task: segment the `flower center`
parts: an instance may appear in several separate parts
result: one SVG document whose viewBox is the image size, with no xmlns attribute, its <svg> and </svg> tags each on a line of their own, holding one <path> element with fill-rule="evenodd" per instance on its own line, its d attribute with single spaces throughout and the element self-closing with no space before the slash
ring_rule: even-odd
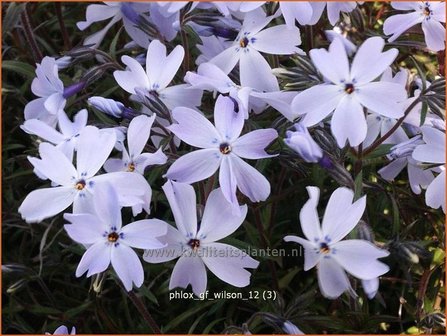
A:
<svg viewBox="0 0 447 336">
<path fill-rule="evenodd" d="M 423 14 L 426 16 L 430 16 L 431 12 L 430 8 L 427 6 L 426 6 L 423 11 Z"/>
<path fill-rule="evenodd" d="M 188 243 L 188 244 L 195 252 L 200 246 L 200 240 L 196 239 L 191 239 Z"/>
<path fill-rule="evenodd" d="M 329 246 L 325 243 L 320 243 L 320 253 L 325 254 L 326 254 L 330 253 L 330 249 Z"/>
<path fill-rule="evenodd" d="M 248 38 L 246 37 L 243 38 L 239 40 L 241 41 L 239 41 L 240 47 L 244 48 L 247 47 L 247 46 L 249 42 Z"/>
<path fill-rule="evenodd" d="M 79 191 L 84 189 L 84 188 L 86 184 L 87 183 L 83 180 L 80 180 L 76 183 L 75 188 L 75 189 L 79 190 Z"/>
<path fill-rule="evenodd" d="M 127 171 L 130 172 L 134 172 L 135 170 L 135 165 L 134 163 L 130 163 L 127 168 Z"/>
<path fill-rule="evenodd" d="M 232 149 L 231 150 L 231 146 L 227 143 L 222 143 L 221 145 L 220 143 L 219 149 L 222 154 L 226 154 L 225 155 L 230 153 Z"/>
<path fill-rule="evenodd" d="M 347 84 L 345 84 L 345 89 L 344 89 L 346 93 L 351 94 L 353 93 L 355 89 L 353 84 L 349 83 Z"/>
<path fill-rule="evenodd" d="M 114 231 L 114 232 L 109 233 L 107 238 L 109 242 L 114 243 L 119 239 L 119 235 L 118 233 Z"/>
</svg>

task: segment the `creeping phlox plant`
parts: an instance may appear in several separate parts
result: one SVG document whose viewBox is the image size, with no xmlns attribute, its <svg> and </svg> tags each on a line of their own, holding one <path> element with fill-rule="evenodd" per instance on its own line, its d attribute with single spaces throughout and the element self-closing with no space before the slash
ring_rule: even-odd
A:
<svg viewBox="0 0 447 336">
<path fill-rule="evenodd" d="M 4 6 L 3 210 L 4 331 L 32 333 L 54 330 L 54 334 L 95 333 L 421 333 L 443 332 L 445 325 L 444 243 L 445 187 L 445 2 L 186 2 L 39 3 L 11 3 Z"/>
</svg>

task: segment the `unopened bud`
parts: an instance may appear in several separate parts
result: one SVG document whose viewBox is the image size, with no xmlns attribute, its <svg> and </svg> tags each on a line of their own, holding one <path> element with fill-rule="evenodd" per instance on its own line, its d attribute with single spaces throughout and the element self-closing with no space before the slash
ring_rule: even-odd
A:
<svg viewBox="0 0 447 336">
<path fill-rule="evenodd" d="M 73 84 L 65 88 L 64 87 L 63 97 L 66 99 L 73 96 L 81 91 L 85 88 L 86 84 L 86 82 L 84 81 L 80 81 L 80 82 Z"/>
<path fill-rule="evenodd" d="M 323 157 L 323 152 L 319 145 L 313 140 L 307 128 L 303 125 L 297 122 L 294 126 L 296 131 L 287 131 L 284 141 L 287 145 L 299 155 L 304 161 L 316 163 L 320 161 Z"/>
<path fill-rule="evenodd" d="M 420 145 L 425 143 L 421 140 L 421 135 L 418 135 L 406 141 L 392 147 L 389 154 L 387 156 L 388 159 L 392 160 L 405 157 L 410 156 L 414 150 L 416 146 Z"/>
<path fill-rule="evenodd" d="M 124 107 L 125 108 L 123 104 L 112 99 L 109 99 L 98 96 L 93 96 L 88 99 L 88 103 L 95 108 L 102 112 L 110 115 L 114 117 L 120 118 L 122 115 Z"/>
</svg>

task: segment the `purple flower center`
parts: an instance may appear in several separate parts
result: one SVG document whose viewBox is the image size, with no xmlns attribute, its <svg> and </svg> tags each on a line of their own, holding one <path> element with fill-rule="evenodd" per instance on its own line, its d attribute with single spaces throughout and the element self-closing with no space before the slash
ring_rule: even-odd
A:
<svg viewBox="0 0 447 336">
<path fill-rule="evenodd" d="M 247 37 L 242 38 L 239 42 L 240 46 L 240 47 L 244 48 L 248 45 L 249 41 Z"/>
<path fill-rule="evenodd" d="M 200 246 L 200 240 L 196 239 L 191 239 L 188 243 L 188 244 L 193 250 L 197 250 Z"/>
<path fill-rule="evenodd" d="M 324 243 L 320 243 L 320 253 L 325 254 L 326 254 L 330 253 L 330 249 L 328 245 L 327 244 L 323 242 Z"/>
<path fill-rule="evenodd" d="M 345 89 L 344 89 L 346 93 L 351 94 L 353 93 L 355 89 L 353 84 L 349 83 L 347 84 L 345 84 Z"/>
<path fill-rule="evenodd" d="M 117 232 L 113 231 L 114 232 L 109 233 L 107 238 L 109 242 L 114 243 L 119 239 L 119 234 Z"/>
<path fill-rule="evenodd" d="M 231 151 L 231 146 L 227 143 L 222 143 L 221 145 L 220 143 L 219 149 L 221 153 L 226 155 L 230 153 Z"/>
</svg>

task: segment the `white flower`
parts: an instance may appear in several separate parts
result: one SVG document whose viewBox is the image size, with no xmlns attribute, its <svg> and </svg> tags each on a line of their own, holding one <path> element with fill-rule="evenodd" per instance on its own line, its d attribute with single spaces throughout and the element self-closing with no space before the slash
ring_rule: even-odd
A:
<svg viewBox="0 0 447 336">
<path fill-rule="evenodd" d="M 39 172 L 52 181 L 54 187 L 35 190 L 28 194 L 18 210 L 22 217 L 28 222 L 38 222 L 55 215 L 66 209 L 73 203 L 73 213 L 92 212 L 94 195 L 97 184 L 108 182 L 114 186 L 118 193 L 120 206 L 131 206 L 142 203 L 142 198 L 147 188 L 147 182 L 141 175 L 124 172 L 111 173 L 95 176 L 108 157 L 116 142 L 115 131 L 101 132 L 95 127 L 87 126 L 82 131 L 78 139 L 77 162 L 76 168 L 59 149 L 48 143 L 41 143 L 39 147 L 40 159 L 29 157 L 28 159 Z"/>
<path fill-rule="evenodd" d="M 245 268 L 257 268 L 259 263 L 242 251 L 230 245 L 216 242 L 232 234 L 243 222 L 247 213 L 247 205 L 240 206 L 240 215 L 233 214 L 231 206 L 225 199 L 220 189 L 213 190 L 208 197 L 200 225 L 198 224 L 196 212 L 196 196 L 192 186 L 185 184 L 168 181 L 163 188 L 172 210 L 177 228 L 168 225 L 168 234 L 160 240 L 168 245 L 164 248 L 156 251 L 145 251 L 144 260 L 150 263 L 160 263 L 180 257 L 173 270 L 170 280 L 169 290 L 177 287 L 186 288 L 190 283 L 194 293 L 198 296 L 205 292 L 207 285 L 207 276 L 205 266 L 221 280 L 237 287 L 249 286 L 251 274 Z"/>
<path fill-rule="evenodd" d="M 214 174 L 220 167 L 219 176 L 219 183 L 226 200 L 234 205 L 235 210 L 239 209 L 236 193 L 237 188 L 253 202 L 264 201 L 270 195 L 270 185 L 267 179 L 254 168 L 240 158 L 251 159 L 260 159 L 274 156 L 266 153 L 264 148 L 278 136 L 276 129 L 258 129 L 240 136 L 244 123 L 244 116 L 242 112 L 237 113 L 234 109 L 234 102 L 229 97 L 219 96 L 216 102 L 214 110 L 214 118 L 215 126 L 200 113 L 191 109 L 178 107 L 172 111 L 173 117 L 178 123 L 170 126 L 169 130 L 189 145 L 202 148 L 182 156 L 173 163 L 166 173 L 167 178 L 185 183 L 193 183 L 207 178 Z"/>
<path fill-rule="evenodd" d="M 413 11 L 409 13 L 393 15 L 387 18 L 384 23 L 383 27 L 385 35 L 392 35 L 389 39 L 390 43 L 394 41 L 407 30 L 413 26 L 420 23 L 425 37 L 425 41 L 428 48 L 433 51 L 445 50 L 445 28 L 442 23 L 446 23 L 445 2 L 437 1 L 415 1 L 413 2 L 391 2 L 391 6 L 396 9 L 400 10 Z"/>
<path fill-rule="evenodd" d="M 103 4 L 92 4 L 87 7 L 86 14 L 86 21 L 77 22 L 77 27 L 82 31 L 86 29 L 95 22 L 111 19 L 104 28 L 85 38 L 84 45 L 89 45 L 93 44 L 95 48 L 99 46 L 107 33 L 114 24 L 122 20 L 126 31 L 133 40 L 139 45 L 144 48 L 148 45 L 150 41 L 148 35 L 138 28 L 136 26 L 139 20 L 138 16 L 141 15 L 149 11 L 149 3 L 114 2 L 107 2 Z"/>
<path fill-rule="evenodd" d="M 72 161 L 74 149 L 76 149 L 77 139 L 80 133 L 87 124 L 88 113 L 86 109 L 83 109 L 74 116 L 74 121 L 71 122 L 64 111 L 60 112 L 57 117 L 58 119 L 58 124 L 59 132 L 41 120 L 35 119 L 30 119 L 25 121 L 21 128 L 29 134 L 37 135 L 39 137 L 51 143 L 52 143 L 64 153 L 70 161 Z"/>
<path fill-rule="evenodd" d="M 357 278 L 364 280 L 372 280 L 389 271 L 389 267 L 376 259 L 390 255 L 387 251 L 380 249 L 368 241 L 356 239 L 348 240 L 341 240 L 352 231 L 363 215 L 366 204 L 366 195 L 352 203 L 354 194 L 351 190 L 343 187 L 335 190 L 328 201 L 321 227 L 317 209 L 320 190 L 316 187 L 307 187 L 310 198 L 300 211 L 301 228 L 307 240 L 296 236 L 286 236 L 284 240 L 299 243 L 304 247 L 304 270 L 306 271 L 316 266 L 318 271 L 318 281 L 321 292 L 325 297 L 333 299 L 339 297 L 344 291 L 353 291 L 345 271 Z"/>
<path fill-rule="evenodd" d="M 115 189 L 107 182 L 95 189 L 94 208 L 94 213 L 64 214 L 64 218 L 71 223 L 63 226 L 70 237 L 77 242 L 88 246 L 76 270 L 76 276 L 80 277 L 87 271 L 87 277 L 105 271 L 111 262 L 114 269 L 127 291 L 132 290 L 132 282 L 137 288 L 143 284 L 144 276 L 143 268 L 137 254 L 130 248 L 151 249 L 157 249 L 167 246 L 156 239 L 166 234 L 168 225 L 164 222 L 156 219 L 141 220 L 122 226 L 121 209 Z"/>
<path fill-rule="evenodd" d="M 403 169 L 407 166 L 409 183 L 412 190 L 415 194 L 420 194 L 422 189 L 425 189 L 430 184 L 434 177 L 432 172 L 430 169 L 424 170 L 421 163 L 412 158 L 412 154 L 417 145 L 423 144 L 423 142 L 420 135 L 397 144 L 390 149 L 390 154 L 387 155 L 388 159 L 392 160 L 389 164 L 378 171 L 382 178 L 389 181 L 393 181 Z"/>
<path fill-rule="evenodd" d="M 327 38 L 331 43 L 336 38 L 341 40 L 346 50 L 348 56 L 352 55 L 356 52 L 357 48 L 354 43 L 350 41 L 339 27 L 335 26 L 332 30 L 326 30 L 324 31 Z"/>
<path fill-rule="evenodd" d="M 403 109 L 399 103 L 407 98 L 407 92 L 401 85 L 384 81 L 372 82 L 382 74 L 395 59 L 398 53 L 397 49 L 392 49 L 382 52 L 384 41 L 379 37 L 373 37 L 366 40 L 359 48 L 350 66 L 346 51 L 340 39 L 334 39 L 327 52 L 325 49 L 314 49 L 309 52 L 312 61 L 328 82 L 323 84 L 316 85 L 298 94 L 292 102 L 292 111 L 298 115 L 304 115 L 302 122 L 307 127 L 317 124 L 333 112 L 331 120 L 331 129 L 340 147 L 344 147 L 347 140 L 351 146 L 357 146 L 365 139 L 367 132 L 367 125 L 364 114 L 364 107 L 376 113 L 391 118 L 400 118 L 403 114 Z"/>
<path fill-rule="evenodd" d="M 412 156 L 416 160 L 427 163 L 438 164 L 438 167 L 441 171 L 439 175 L 433 180 L 427 188 L 425 197 L 427 205 L 435 209 L 441 207 L 445 214 L 446 207 L 445 192 L 445 174 L 446 176 L 445 167 L 446 157 L 445 138 L 445 132 L 433 127 L 423 126 L 421 128 L 425 144 L 418 145 L 415 149 Z"/>
<path fill-rule="evenodd" d="M 271 67 L 259 52 L 278 55 L 288 55 L 301 52 L 296 46 L 301 44 L 300 32 L 297 27 L 290 28 L 285 25 L 279 25 L 263 30 L 275 16 L 266 17 L 262 10 L 256 10 L 247 13 L 244 19 L 243 24 L 237 37 L 231 46 L 210 60 L 210 62 L 221 68 L 227 75 L 239 62 L 240 82 L 243 87 L 249 87 L 263 91 L 278 91 L 279 89 L 276 77 L 273 75 Z"/>
<path fill-rule="evenodd" d="M 123 171 L 134 172 L 143 175 L 147 166 L 166 164 L 167 158 L 160 147 L 155 153 L 142 153 L 149 138 L 152 125 L 155 119 L 155 113 L 151 118 L 144 115 L 136 117 L 130 122 L 127 133 L 127 137 L 128 151 L 122 143 L 119 143 L 119 149 L 122 150 L 122 159 L 118 159 L 112 158 L 107 160 L 104 165 L 104 169 L 108 172 L 114 172 Z M 141 207 L 143 207 L 147 213 L 151 212 L 149 207 L 152 193 L 148 183 L 144 198 L 144 204 L 138 204 L 133 207 L 134 216 L 142 211 Z"/>
<path fill-rule="evenodd" d="M 178 70 L 184 57 L 184 48 L 178 44 L 168 56 L 166 53 L 166 48 L 159 40 L 154 40 L 149 44 L 146 61 L 146 72 L 143 68 L 136 60 L 128 56 L 122 56 L 122 62 L 128 66 L 127 71 L 115 71 L 114 76 L 117 83 L 126 91 L 132 94 L 137 94 L 141 93 L 147 96 L 154 95 L 158 97 L 169 109 L 179 106 L 183 106 L 192 107 L 199 106 L 201 102 L 202 92 L 191 88 L 186 84 L 182 84 L 168 87 Z"/>
<path fill-rule="evenodd" d="M 40 64 L 36 64 L 36 73 L 37 77 L 33 80 L 31 87 L 32 92 L 40 98 L 38 98 L 29 102 L 25 107 L 24 116 L 25 114 L 25 120 L 32 119 L 38 119 L 53 127 L 56 123 L 58 114 L 62 111 L 65 106 L 66 100 L 64 96 L 64 87 L 63 82 L 59 79 L 57 62 L 54 58 L 48 57 L 44 57 Z"/>
</svg>

